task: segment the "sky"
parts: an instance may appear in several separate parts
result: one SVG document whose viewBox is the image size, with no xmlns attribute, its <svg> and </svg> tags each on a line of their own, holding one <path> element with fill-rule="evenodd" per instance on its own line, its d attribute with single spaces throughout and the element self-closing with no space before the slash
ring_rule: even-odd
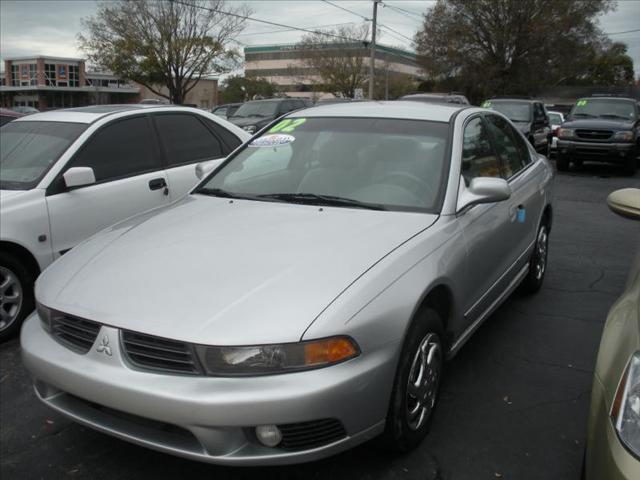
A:
<svg viewBox="0 0 640 480">
<path fill-rule="evenodd" d="M 38 54 L 66 57 L 84 57 L 78 47 L 76 36 L 82 29 L 81 19 L 95 13 L 98 4 L 92 0 L 0 0 L 0 59 Z M 227 0 L 228 4 L 238 5 L 247 4 L 252 11 L 252 17 L 298 27 L 313 27 L 349 23 L 360 24 L 372 14 L 372 0 L 357 0 L 351 1 L 331 0 L 337 7 L 322 0 L 263 0 L 243 1 Z M 420 15 L 435 1 L 415 0 L 384 0 L 383 5 L 378 7 L 378 22 L 383 25 L 378 41 L 383 44 L 412 50 L 412 38 L 421 24 Z M 600 25 L 606 33 L 613 33 L 612 40 L 625 42 L 628 46 L 628 54 L 633 58 L 637 77 L 640 73 L 640 31 L 619 34 L 617 33 L 640 28 L 640 0 L 618 0 L 617 9 L 600 17 Z M 252 45 L 279 43 L 295 43 L 305 33 L 293 31 L 276 31 L 283 28 L 248 21 L 241 35 L 236 38 L 241 44 Z M 338 6 L 356 13 L 346 12 Z"/>
</svg>

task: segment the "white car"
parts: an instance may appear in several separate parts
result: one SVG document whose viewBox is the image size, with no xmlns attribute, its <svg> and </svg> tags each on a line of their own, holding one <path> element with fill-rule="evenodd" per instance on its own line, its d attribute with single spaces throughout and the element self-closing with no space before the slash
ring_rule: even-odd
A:
<svg viewBox="0 0 640 480">
<path fill-rule="evenodd" d="M 550 153 L 555 153 L 557 150 L 557 140 L 558 142 L 557 134 L 558 130 L 564 121 L 565 121 L 564 116 L 561 112 L 553 111 L 548 111 L 549 120 L 551 127 L 551 135 L 552 133 L 550 148 Z"/>
<path fill-rule="evenodd" d="M 33 114 L 11 122 L 0 129 L 0 340 L 8 337 L 18 329 L 21 322 L 34 308 L 33 283 L 38 274 L 55 259 L 95 233 L 121 220 L 144 211 L 165 205 L 184 196 L 198 181 L 194 164 L 202 163 L 205 171 L 209 162 L 226 156 L 250 136 L 243 130 L 211 114 L 198 109 L 170 106 L 122 105 L 104 105 Z"/>
</svg>

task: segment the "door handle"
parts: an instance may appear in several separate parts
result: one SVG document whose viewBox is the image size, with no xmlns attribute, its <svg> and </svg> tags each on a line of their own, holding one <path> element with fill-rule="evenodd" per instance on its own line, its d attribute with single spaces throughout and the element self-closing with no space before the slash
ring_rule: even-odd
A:
<svg viewBox="0 0 640 480">
<path fill-rule="evenodd" d="M 150 190 L 158 190 L 164 188 L 164 195 L 168 195 L 169 192 L 167 184 L 165 178 L 161 177 L 160 178 L 156 178 L 149 181 L 148 185 Z"/>
</svg>

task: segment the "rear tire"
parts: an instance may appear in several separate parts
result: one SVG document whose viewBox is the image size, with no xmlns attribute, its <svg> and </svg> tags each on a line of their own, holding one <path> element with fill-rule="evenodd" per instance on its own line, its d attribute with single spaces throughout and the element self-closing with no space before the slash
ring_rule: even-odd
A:
<svg viewBox="0 0 640 480">
<path fill-rule="evenodd" d="M 29 272 L 16 258 L 3 252 L 0 252 L 0 343 L 10 338 L 18 332 L 23 321 L 35 308 L 35 302 L 33 292 L 34 275 Z"/>
<path fill-rule="evenodd" d="M 557 170 L 560 171 L 568 171 L 570 162 L 568 157 L 558 152 L 557 155 L 556 162 Z"/>
<path fill-rule="evenodd" d="M 438 313 L 430 308 L 425 308 L 414 320 L 406 336 L 398 364 L 387 416 L 385 430 L 380 440 L 386 449 L 398 452 L 407 452 L 414 448 L 422 441 L 429 431 L 437 401 L 442 376 L 444 357 L 443 332 L 442 321 Z"/>
<path fill-rule="evenodd" d="M 629 176 L 633 176 L 636 172 L 638 167 L 638 163 L 637 156 L 638 152 L 634 149 L 626 159 L 624 165 L 624 173 Z"/>
<path fill-rule="evenodd" d="M 528 294 L 532 294 L 537 292 L 541 289 L 547 269 L 549 230 L 546 219 L 544 218 L 539 227 L 534 248 L 529 263 L 529 271 L 521 285 L 522 291 Z"/>
</svg>

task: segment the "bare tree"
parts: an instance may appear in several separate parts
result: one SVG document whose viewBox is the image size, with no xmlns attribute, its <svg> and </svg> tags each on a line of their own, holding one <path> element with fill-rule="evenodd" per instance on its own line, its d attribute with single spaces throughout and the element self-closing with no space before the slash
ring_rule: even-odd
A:
<svg viewBox="0 0 640 480">
<path fill-rule="evenodd" d="M 321 80 L 321 88 L 338 95 L 353 98 L 356 89 L 361 87 L 368 78 L 367 62 L 369 53 L 367 46 L 367 40 L 369 31 L 368 24 L 358 26 L 345 26 L 330 30 L 320 30 L 324 33 L 314 33 L 304 36 L 300 45 L 304 52 L 302 63 L 304 68 L 303 72 L 298 72 L 300 76 L 308 77 L 314 74 L 319 76 Z M 327 33 L 335 36 L 323 35 Z M 294 66 L 291 70 L 297 70 Z"/>
<path fill-rule="evenodd" d="M 239 54 L 230 44 L 234 38 L 244 27 L 245 20 L 222 12 L 228 12 L 244 16 L 250 13 L 244 6 L 226 7 L 224 0 L 129 0 L 125 1 L 100 3 L 97 14 L 82 20 L 85 32 L 78 35 L 80 45 L 92 63 L 144 85 L 153 92 L 178 104 L 183 103 L 185 97 L 204 75 L 229 71 L 234 66 Z M 162 92 L 162 86 L 166 86 L 168 94 Z"/>
</svg>

